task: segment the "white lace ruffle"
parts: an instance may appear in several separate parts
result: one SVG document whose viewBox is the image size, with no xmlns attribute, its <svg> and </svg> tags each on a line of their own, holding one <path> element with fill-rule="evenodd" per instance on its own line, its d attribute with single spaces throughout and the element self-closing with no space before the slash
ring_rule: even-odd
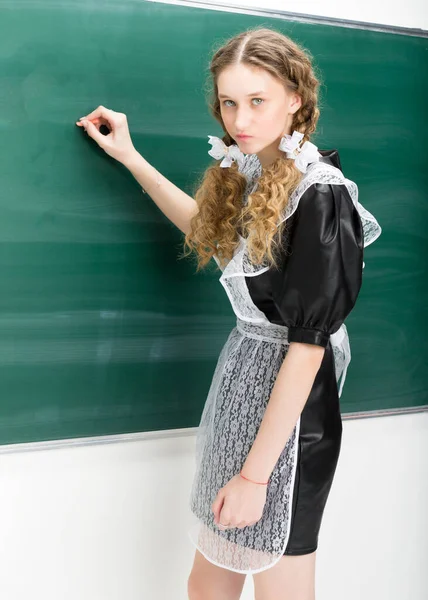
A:
<svg viewBox="0 0 428 600">
<path fill-rule="evenodd" d="M 297 187 L 291 195 L 284 213 L 278 224 L 285 220 L 289 219 L 297 209 L 301 197 L 311 185 L 318 183 L 346 185 L 351 198 L 360 215 L 363 227 L 364 247 L 366 247 L 377 239 L 381 233 L 382 229 L 373 215 L 358 202 L 358 188 L 356 184 L 344 176 L 341 170 L 331 165 L 321 162 L 317 162 L 309 165 L 306 173 Z M 247 155 L 247 159 L 240 170 L 247 178 L 247 187 L 244 196 L 244 204 L 247 200 L 248 196 L 256 190 L 258 184 L 257 179 L 261 174 L 261 165 L 257 155 Z M 259 272 L 260 265 L 254 265 L 250 262 L 247 251 L 243 264 L 243 268 L 246 274 L 253 272 Z"/>
</svg>

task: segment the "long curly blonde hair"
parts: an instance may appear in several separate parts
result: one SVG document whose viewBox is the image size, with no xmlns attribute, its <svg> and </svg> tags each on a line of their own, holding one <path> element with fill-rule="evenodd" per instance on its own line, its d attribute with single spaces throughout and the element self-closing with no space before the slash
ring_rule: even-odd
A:
<svg viewBox="0 0 428 600">
<path fill-rule="evenodd" d="M 246 239 L 250 260 L 256 265 L 267 260 L 270 265 L 277 266 L 275 251 L 281 247 L 282 234 L 287 221 L 277 224 L 286 207 L 290 195 L 300 182 L 303 174 L 296 167 L 293 159 L 289 159 L 284 155 L 262 170 L 256 190 L 249 195 L 246 207 L 241 204 L 248 180 L 239 170 L 235 161 L 230 168 L 222 168 L 219 161 L 207 168 L 196 185 L 194 197 L 199 209 L 190 224 L 190 230 L 185 236 L 182 258 L 195 251 L 197 258 L 197 271 L 204 267 L 215 254 L 223 267 L 230 260 L 239 241 L 238 226 Z M 227 146 L 236 143 L 227 132 L 221 114 L 217 83 L 220 73 L 230 65 L 242 64 L 264 69 L 283 83 L 288 91 L 299 93 L 302 100 L 300 108 L 294 113 L 291 128 L 304 134 L 301 144 L 310 139 L 311 134 L 315 131 L 320 112 L 317 106 L 320 80 L 315 74 L 309 52 L 281 33 L 265 27 L 257 27 L 245 31 L 231 38 L 214 53 L 210 65 L 211 98 L 208 104 L 211 112 L 226 134 L 221 138 Z"/>
</svg>

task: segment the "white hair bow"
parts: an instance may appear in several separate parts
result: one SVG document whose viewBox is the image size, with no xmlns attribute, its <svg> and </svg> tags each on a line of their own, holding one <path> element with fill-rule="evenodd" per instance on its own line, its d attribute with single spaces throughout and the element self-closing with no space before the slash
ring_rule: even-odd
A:
<svg viewBox="0 0 428 600">
<path fill-rule="evenodd" d="M 208 152 L 209 155 L 216 159 L 224 157 L 222 162 L 220 163 L 220 167 L 230 167 L 233 161 L 237 161 L 239 166 L 241 166 L 245 157 L 236 144 L 228 146 L 219 138 L 215 136 L 208 135 L 209 140 L 208 143 L 212 144 L 212 148 Z"/>
<path fill-rule="evenodd" d="M 319 161 L 320 157 L 322 156 L 318 151 L 317 146 L 307 140 L 300 149 L 299 145 L 305 134 L 295 131 L 294 130 L 292 136 L 288 135 L 283 136 L 279 145 L 279 149 L 287 153 L 287 158 L 295 159 L 295 164 L 298 169 L 304 173 L 306 172 L 308 164 Z"/>
</svg>

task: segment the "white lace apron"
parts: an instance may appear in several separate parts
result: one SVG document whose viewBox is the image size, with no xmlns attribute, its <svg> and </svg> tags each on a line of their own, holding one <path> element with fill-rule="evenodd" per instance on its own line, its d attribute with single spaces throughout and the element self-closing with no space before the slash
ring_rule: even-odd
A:
<svg viewBox="0 0 428 600">
<path fill-rule="evenodd" d="M 245 278 L 258 275 L 269 269 L 269 265 L 254 265 L 249 259 L 245 239 L 242 235 L 232 258 L 222 270 L 220 281 L 226 292 L 237 320 L 220 354 L 202 414 L 196 437 L 196 471 L 191 492 L 190 505 L 194 521 L 188 532 L 191 541 L 206 558 L 216 565 L 241 573 L 256 573 L 271 567 L 283 556 L 288 541 L 300 426 L 299 418 L 272 472 L 267 489 L 266 502 L 261 519 L 253 525 L 242 528 L 219 529 L 215 524 L 211 506 L 219 490 L 234 476 L 240 472 L 257 434 L 279 370 L 289 347 L 287 327 L 271 323 L 252 301 Z M 299 185 L 290 197 L 284 217 L 288 219 L 296 211 L 301 195 L 314 182 L 345 184 L 362 220 L 365 246 L 374 241 L 382 232 L 375 218 L 358 203 L 358 189 L 355 183 L 345 178 L 339 169 L 321 162 L 310 164 Z M 351 357 L 347 328 L 343 323 L 338 331 L 330 336 L 340 397 Z M 242 167 L 250 182 L 259 165 L 254 160 L 250 160 Z M 221 270 L 219 259 L 214 258 Z"/>
</svg>

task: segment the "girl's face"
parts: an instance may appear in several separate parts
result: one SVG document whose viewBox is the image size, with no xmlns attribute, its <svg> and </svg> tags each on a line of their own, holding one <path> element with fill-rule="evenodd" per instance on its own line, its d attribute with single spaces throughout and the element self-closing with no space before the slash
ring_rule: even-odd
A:
<svg viewBox="0 0 428 600">
<path fill-rule="evenodd" d="M 287 92 L 284 85 L 264 69 L 251 67 L 242 64 L 227 67 L 220 73 L 217 83 L 221 114 L 226 130 L 235 141 L 244 154 L 257 154 L 262 166 L 266 166 L 285 153 L 278 148 L 282 135 L 293 133 L 290 130 L 293 115 L 301 105 L 301 97 L 296 93 Z M 239 138 L 240 134 L 250 136 L 247 138 Z"/>
</svg>

